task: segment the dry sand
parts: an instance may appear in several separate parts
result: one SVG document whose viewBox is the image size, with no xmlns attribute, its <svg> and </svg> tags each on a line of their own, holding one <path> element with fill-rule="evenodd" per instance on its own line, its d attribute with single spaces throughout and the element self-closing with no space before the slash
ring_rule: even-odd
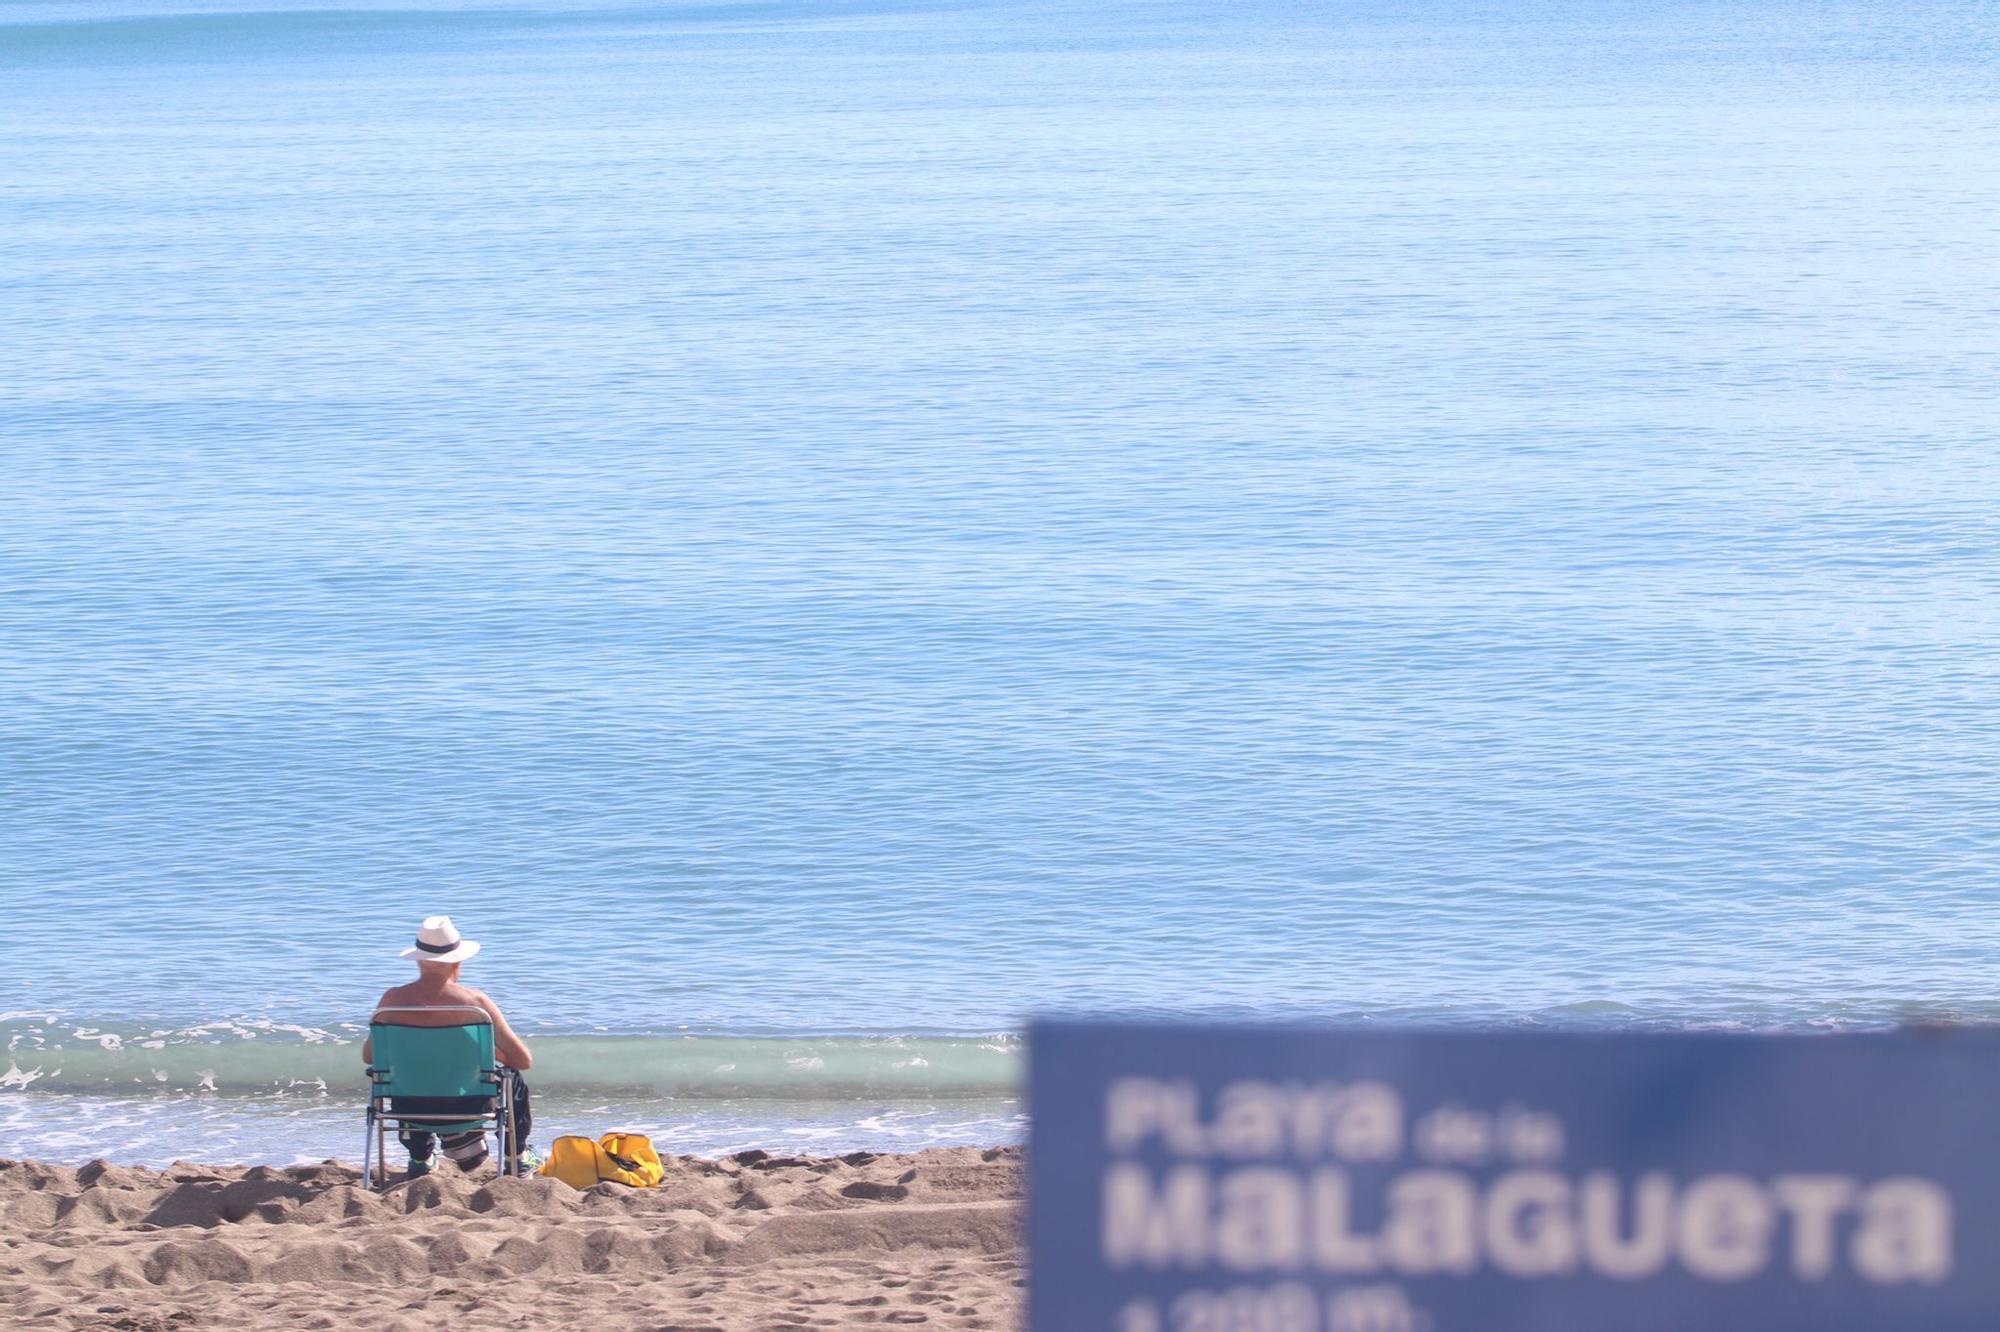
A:
<svg viewBox="0 0 2000 1332">
<path fill-rule="evenodd" d="M 183 1164 L 160 1170 L 95 1163 L 79 1168 L 0 1160 L 0 1327 L 174 1332 L 208 1329 L 391 1329 L 586 1328 L 591 1332 L 665 1332 L 877 1325 L 1012 1329 L 1021 1321 L 1020 1151 L 1008 1147 L 819 1159 L 748 1153 L 720 1161 L 674 1157 L 660 1189 L 637 1191 L 607 1183 L 582 1193 L 552 1179 L 461 1176 L 451 1169 L 371 1195 L 350 1165 L 220 1168 Z"/>
</svg>

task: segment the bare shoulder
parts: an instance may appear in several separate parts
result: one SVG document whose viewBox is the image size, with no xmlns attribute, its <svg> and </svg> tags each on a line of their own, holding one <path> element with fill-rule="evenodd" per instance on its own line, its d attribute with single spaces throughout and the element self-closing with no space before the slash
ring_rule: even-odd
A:
<svg viewBox="0 0 2000 1332">
<path fill-rule="evenodd" d="M 497 1003 L 483 991 L 472 987 L 465 987 L 467 994 L 474 1003 L 490 1012 L 495 1013 L 499 1012 Z"/>
</svg>

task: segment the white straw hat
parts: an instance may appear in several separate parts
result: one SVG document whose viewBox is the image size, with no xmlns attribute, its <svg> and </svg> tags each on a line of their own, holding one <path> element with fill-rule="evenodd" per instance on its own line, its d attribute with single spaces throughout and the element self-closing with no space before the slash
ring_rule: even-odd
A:
<svg viewBox="0 0 2000 1332">
<path fill-rule="evenodd" d="M 414 947 L 402 949 L 399 956 L 408 960 L 448 963 L 465 961 L 477 954 L 481 946 L 478 942 L 463 939 L 449 917 L 441 915 L 426 918 L 419 929 Z"/>
</svg>

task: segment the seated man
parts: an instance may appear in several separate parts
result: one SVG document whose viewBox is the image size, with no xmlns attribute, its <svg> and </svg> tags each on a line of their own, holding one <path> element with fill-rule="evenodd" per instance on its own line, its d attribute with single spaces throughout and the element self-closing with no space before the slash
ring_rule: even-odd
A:
<svg viewBox="0 0 2000 1332">
<path fill-rule="evenodd" d="M 384 992 L 376 1009 L 440 1009 L 435 1023 L 428 1022 L 420 1012 L 406 1011 L 395 1015 L 396 1022 L 409 1025 L 459 1026 L 467 1015 L 449 1010 L 475 1007 L 486 1012 L 493 1024 L 495 1054 L 511 1084 L 515 1152 L 525 1152 L 531 1122 L 528 1088 L 521 1074 L 533 1065 L 529 1050 L 513 1031 L 498 1006 L 482 992 L 459 983 L 460 966 L 479 951 L 480 943 L 463 939 L 447 915 L 424 919 L 413 947 L 401 950 L 400 957 L 418 962 L 419 979 Z M 488 1157 L 484 1131 L 471 1131 L 444 1136 L 444 1154 L 466 1173 L 484 1164 Z M 410 1155 L 409 1179 L 430 1172 L 434 1134 L 406 1128 L 398 1136 Z M 372 1043 L 363 1042 L 363 1061 L 372 1063 Z M 424 1107 L 403 1107 L 414 1114 Z"/>
</svg>

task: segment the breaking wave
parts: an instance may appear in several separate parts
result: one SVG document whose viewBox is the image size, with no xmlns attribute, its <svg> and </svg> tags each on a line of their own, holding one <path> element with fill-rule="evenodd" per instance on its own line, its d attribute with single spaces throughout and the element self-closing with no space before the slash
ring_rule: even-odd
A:
<svg viewBox="0 0 2000 1332">
<path fill-rule="evenodd" d="M 1018 1088 L 1022 1046 L 1018 1036 L 854 1036 L 626 1035 L 606 1033 L 532 1033 L 537 1082 L 578 1092 L 635 1093 L 678 1098 L 823 1099 L 866 1096 L 946 1098 L 1008 1096 Z M 258 1092 L 298 1087 L 357 1088 L 363 1083 L 359 1025 L 319 1028 L 262 1021 L 226 1021 L 185 1028 L 113 1028 L 31 1014 L 0 1015 L 0 1045 L 5 1047 L 0 1093 L 28 1091 L 101 1092 L 170 1091 Z"/>
</svg>

